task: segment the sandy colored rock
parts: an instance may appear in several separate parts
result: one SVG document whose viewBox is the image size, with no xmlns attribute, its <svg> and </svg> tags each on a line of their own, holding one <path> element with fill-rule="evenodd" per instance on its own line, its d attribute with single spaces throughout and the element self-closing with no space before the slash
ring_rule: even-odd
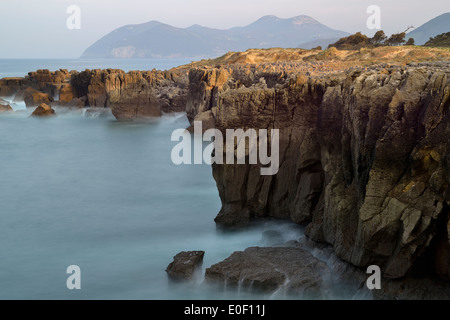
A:
<svg viewBox="0 0 450 320">
<path fill-rule="evenodd" d="M 44 103 L 48 104 L 53 101 L 53 98 L 51 97 L 46 93 L 44 93 L 30 87 L 23 92 L 23 99 L 27 107 L 32 107 L 37 106 L 42 103 Z"/>
<path fill-rule="evenodd" d="M 55 111 L 48 105 L 44 103 L 41 103 L 34 111 L 31 116 L 36 117 L 46 117 L 53 116 L 55 115 Z"/>
</svg>

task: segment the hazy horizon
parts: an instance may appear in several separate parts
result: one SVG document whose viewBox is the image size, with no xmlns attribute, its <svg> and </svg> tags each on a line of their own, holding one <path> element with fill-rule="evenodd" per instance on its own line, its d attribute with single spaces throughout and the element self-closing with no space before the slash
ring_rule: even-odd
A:
<svg viewBox="0 0 450 320">
<path fill-rule="evenodd" d="M 381 28 L 388 34 L 404 31 L 409 26 L 418 27 L 435 17 L 450 11 L 450 4 L 443 0 L 422 1 L 414 0 L 400 0 L 393 3 L 386 0 L 375 1 L 357 0 L 348 0 L 337 3 L 331 0 L 304 1 L 294 0 L 280 0 L 276 2 L 265 0 L 260 1 L 252 0 L 243 1 L 233 0 L 226 2 L 199 0 L 186 1 L 180 0 L 169 0 L 162 3 L 152 0 L 98 0 L 94 1 L 82 0 L 43 0 L 39 1 L 21 0 L 3 0 L 0 4 L 0 10 L 7 14 L 1 18 L 0 27 L 8 32 L 3 32 L 0 54 L 0 58 L 77 59 L 93 43 L 113 30 L 125 25 L 143 23 L 154 20 L 177 27 L 184 28 L 197 24 L 211 28 L 222 29 L 247 25 L 266 15 L 274 15 L 280 18 L 289 18 L 305 14 L 331 28 L 352 33 L 360 31 L 371 36 L 376 30 L 367 29 L 366 22 L 369 15 L 366 11 L 369 5 L 378 5 L 381 9 Z M 81 11 L 81 30 L 69 30 L 65 24 L 70 15 L 66 11 L 70 5 L 77 5 Z"/>
</svg>

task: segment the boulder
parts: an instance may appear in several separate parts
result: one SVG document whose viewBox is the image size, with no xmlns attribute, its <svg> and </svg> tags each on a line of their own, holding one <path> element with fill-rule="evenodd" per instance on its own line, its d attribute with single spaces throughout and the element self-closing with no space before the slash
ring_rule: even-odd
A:
<svg viewBox="0 0 450 320">
<path fill-rule="evenodd" d="M 0 113 L 8 112 L 12 112 L 14 111 L 12 107 L 10 106 L 9 102 L 0 98 Z"/>
<path fill-rule="evenodd" d="M 32 116 L 37 117 L 46 117 L 55 115 L 55 111 L 48 105 L 44 103 L 41 103 L 34 111 L 32 114 Z"/>
<path fill-rule="evenodd" d="M 48 104 L 53 101 L 53 99 L 49 94 L 41 92 L 37 90 L 30 87 L 23 92 L 23 98 L 25 103 L 27 107 L 34 107 L 39 105 L 42 103 Z"/>
<path fill-rule="evenodd" d="M 230 286 L 234 286 L 263 292 L 272 293 L 280 289 L 289 294 L 300 295 L 304 298 L 323 298 L 328 288 L 327 280 L 330 276 L 329 271 L 326 264 L 315 257 L 307 251 L 299 247 L 251 247 L 243 251 L 236 251 L 228 258 L 206 269 L 205 280 L 210 283 L 221 283 Z"/>
<path fill-rule="evenodd" d="M 63 84 L 59 92 L 59 102 L 62 104 L 68 104 L 73 101 L 72 100 L 76 98 L 76 93 L 74 87 L 70 84 Z"/>
<path fill-rule="evenodd" d="M 174 280 L 188 280 L 192 279 L 196 270 L 201 267 L 202 263 L 203 263 L 204 251 L 184 251 L 177 254 L 174 258 L 173 262 L 168 265 L 166 271 L 169 277 Z"/>
</svg>

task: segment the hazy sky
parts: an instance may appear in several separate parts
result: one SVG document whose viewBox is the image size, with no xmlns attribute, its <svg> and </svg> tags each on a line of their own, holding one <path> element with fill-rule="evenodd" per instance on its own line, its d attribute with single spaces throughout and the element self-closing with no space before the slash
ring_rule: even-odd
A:
<svg viewBox="0 0 450 320">
<path fill-rule="evenodd" d="M 1 32 L 0 58 L 77 58 L 89 46 L 104 35 L 117 28 L 127 24 L 135 24 L 156 20 L 178 27 L 187 27 L 194 24 L 223 29 L 246 25 L 265 15 L 275 15 L 281 18 L 288 18 L 299 15 L 307 15 L 332 28 L 353 33 L 359 31 L 370 35 L 374 32 L 366 28 L 366 21 L 369 16 L 366 12 L 368 5 L 378 5 L 381 9 L 381 27 L 388 34 L 404 31 L 410 25 L 416 27 L 441 14 L 450 11 L 450 1 L 446 0 L 369 0 L 248 0 L 113 0 L 0 0 L 0 28 Z M 81 30 L 69 30 L 66 26 L 66 21 L 69 16 L 66 12 L 69 5 L 78 5 L 81 10 Z"/>
</svg>

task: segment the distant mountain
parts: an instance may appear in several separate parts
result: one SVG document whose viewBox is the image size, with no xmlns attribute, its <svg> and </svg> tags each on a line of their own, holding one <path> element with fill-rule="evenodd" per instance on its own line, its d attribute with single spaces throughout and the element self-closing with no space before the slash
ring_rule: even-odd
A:
<svg viewBox="0 0 450 320">
<path fill-rule="evenodd" d="M 416 45 L 422 45 L 426 43 L 430 38 L 440 34 L 445 33 L 450 31 L 450 12 L 447 12 L 429 21 L 417 28 L 410 32 L 406 35 L 405 39 L 414 38 Z"/>
<path fill-rule="evenodd" d="M 115 30 L 100 39 L 83 52 L 82 58 L 213 58 L 224 54 L 229 51 L 242 51 L 252 48 L 267 48 L 271 47 L 296 48 L 299 44 L 324 39 L 338 38 L 350 35 L 345 32 L 332 29 L 320 23 L 309 16 L 302 15 L 288 19 L 282 19 L 275 16 L 264 16 L 250 25 L 223 30 L 215 29 L 196 25 L 186 28 L 178 28 L 156 21 L 135 25 L 128 25 Z"/>
<path fill-rule="evenodd" d="M 321 45 L 322 49 L 326 49 L 328 46 L 329 45 L 334 43 L 338 41 L 340 39 L 339 37 L 337 38 L 318 39 L 311 41 L 305 42 L 299 45 L 298 48 L 307 49 L 312 49 L 317 47 Z"/>
</svg>

